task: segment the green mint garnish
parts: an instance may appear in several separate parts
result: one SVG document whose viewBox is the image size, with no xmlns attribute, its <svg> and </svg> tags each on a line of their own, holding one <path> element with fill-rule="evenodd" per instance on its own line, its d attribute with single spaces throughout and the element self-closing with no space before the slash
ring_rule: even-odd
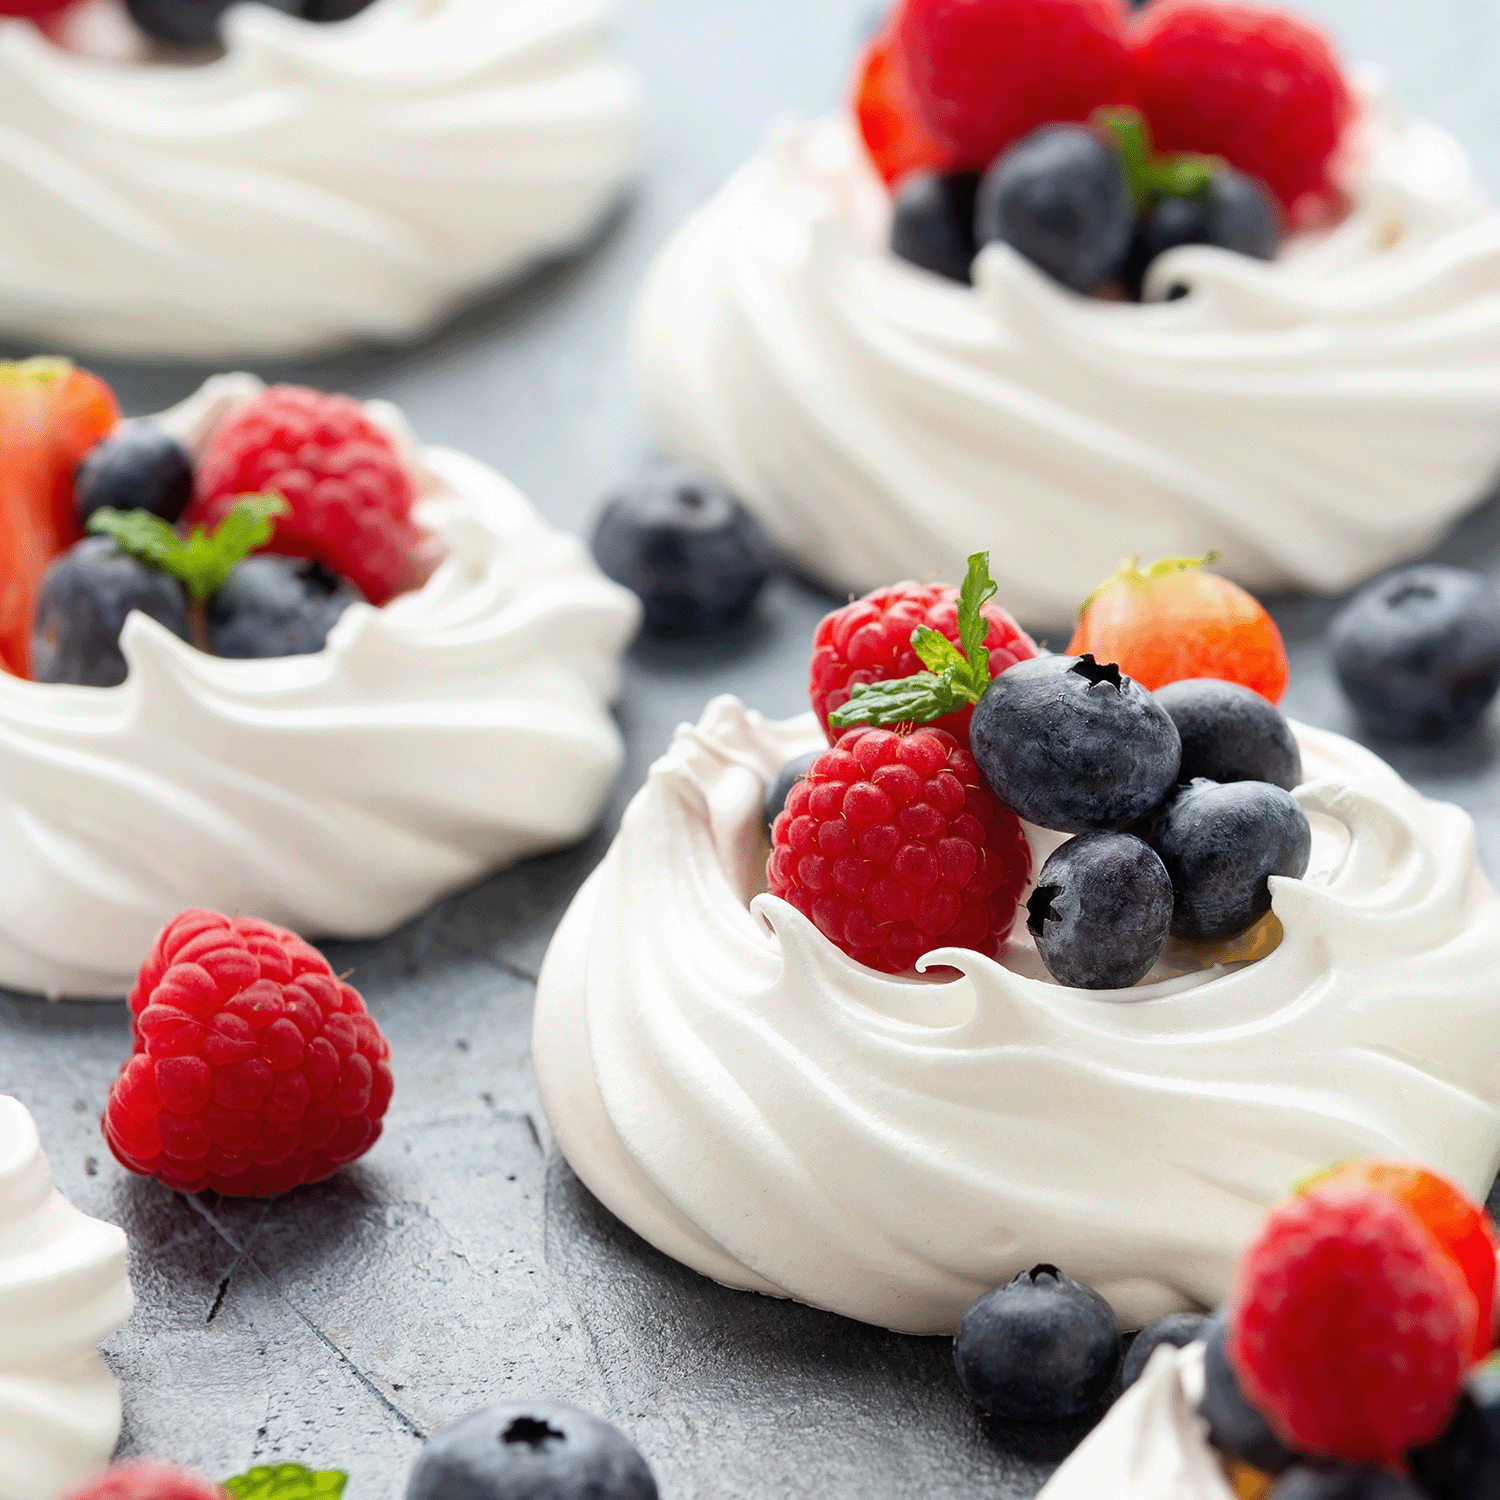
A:
<svg viewBox="0 0 1500 1500">
<path fill-rule="evenodd" d="M 291 510 L 286 501 L 277 493 L 241 497 L 210 537 L 197 527 L 184 539 L 169 522 L 144 510 L 122 512 L 104 506 L 88 517 L 87 530 L 112 536 L 122 551 L 180 580 L 196 604 L 206 603 L 226 582 L 232 569 L 247 555 L 270 540 L 274 532 L 274 518 Z"/>
<path fill-rule="evenodd" d="M 1116 144 L 1137 208 L 1144 209 L 1159 197 L 1200 197 L 1207 189 L 1214 176 L 1225 170 L 1226 164 L 1222 158 L 1194 153 L 1159 153 L 1155 151 L 1148 123 L 1140 111 L 1127 106 L 1096 110 L 1092 122 L 1111 137 Z"/>
<path fill-rule="evenodd" d="M 988 552 L 970 555 L 967 574 L 959 593 L 957 613 L 962 651 L 941 633 L 922 625 L 912 633 L 911 645 L 927 671 L 901 679 L 856 686 L 849 701 L 830 715 L 831 724 L 842 730 L 861 724 L 880 726 L 903 723 L 925 724 L 977 702 L 991 682 L 988 652 L 984 643 L 990 626 L 981 608 L 998 590 L 988 570 Z"/>
<path fill-rule="evenodd" d="M 339 1500 L 347 1482 L 347 1474 L 339 1471 L 314 1472 L 299 1464 L 284 1464 L 275 1466 L 251 1468 L 247 1473 L 224 1480 L 222 1486 L 239 1500 Z"/>
</svg>

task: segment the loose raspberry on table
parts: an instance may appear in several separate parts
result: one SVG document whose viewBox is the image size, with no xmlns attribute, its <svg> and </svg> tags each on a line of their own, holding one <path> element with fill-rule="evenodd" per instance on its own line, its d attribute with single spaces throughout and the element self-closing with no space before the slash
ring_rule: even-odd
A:
<svg viewBox="0 0 1500 1500">
<path fill-rule="evenodd" d="M 903 0 L 894 19 L 912 94 L 929 132 L 953 153 L 953 167 L 984 171 L 1009 144 L 1045 123 L 1086 121 L 1097 107 L 1131 102 L 1128 50 L 1125 39 L 1126 12 L 1120 0 Z"/>
<path fill-rule="evenodd" d="M 383 605 L 409 581 L 421 535 L 412 518 L 415 488 L 391 438 L 354 399 L 291 386 L 275 386 L 261 393 L 229 418 L 214 435 L 198 467 L 195 497 L 184 520 L 211 532 L 243 494 L 280 493 L 292 509 L 280 518 L 267 551 L 313 559 L 353 582 L 373 604 Z"/>
<path fill-rule="evenodd" d="M 1142 13 L 1131 43 L 1137 105 L 1147 117 L 1157 150 L 1217 154 L 1270 188 L 1294 224 L 1324 212 L 1331 192 L 1329 166 L 1357 106 L 1329 37 L 1312 23 L 1292 14 L 1236 0 L 1155 0 Z"/>
<path fill-rule="evenodd" d="M 816 628 L 809 680 L 810 703 L 831 744 L 841 732 L 829 726 L 828 716 L 848 701 L 857 685 L 903 678 L 925 670 L 911 645 L 912 632 L 919 626 L 929 626 L 957 644 L 960 640 L 957 613 L 958 589 L 945 584 L 923 584 L 907 581 L 877 590 L 826 615 Z M 1019 661 L 1037 656 L 1037 646 L 1003 607 L 991 601 L 981 611 L 991 624 L 985 640 L 993 678 Z M 947 731 L 967 745 L 971 706 L 934 721 L 933 726 Z"/>
<path fill-rule="evenodd" d="M 130 995 L 134 1052 L 111 1088 L 102 1126 L 109 1146 L 124 1167 L 181 1191 L 267 1198 L 325 1178 L 375 1145 L 393 1089 L 389 1045 L 356 990 L 334 976 L 326 958 L 292 932 L 254 918 L 231 918 L 206 910 L 188 910 L 164 928 Z"/>
<path fill-rule="evenodd" d="M 66 1495 L 62 1500 L 229 1500 L 228 1492 L 207 1478 L 169 1464 L 152 1461 L 130 1461 L 113 1465 L 86 1480 Z"/>
<path fill-rule="evenodd" d="M 1474 1343 L 1475 1300 L 1457 1268 L 1411 1210 L 1375 1188 L 1334 1185 L 1304 1192 L 1273 1211 L 1242 1261 L 1228 1354 L 1247 1395 L 1289 1447 L 1310 1457 L 1334 1458 L 1351 1464 L 1400 1465 L 1407 1450 L 1440 1434 L 1455 1408 Z"/>
<path fill-rule="evenodd" d="M 969 948 L 995 957 L 1010 929 L 1031 867 L 1029 847 L 1018 819 L 990 793 L 970 753 L 948 732 L 925 725 L 904 736 L 885 729 L 855 728 L 844 734 L 793 787 L 774 825 L 768 876 L 770 891 L 795 906 L 851 958 L 885 972 L 904 973 L 924 954 L 944 945 Z"/>
</svg>

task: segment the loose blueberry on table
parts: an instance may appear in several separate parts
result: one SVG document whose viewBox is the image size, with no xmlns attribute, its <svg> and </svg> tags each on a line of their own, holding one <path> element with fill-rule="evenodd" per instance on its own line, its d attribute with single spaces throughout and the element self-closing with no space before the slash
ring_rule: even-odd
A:
<svg viewBox="0 0 1500 1500">
<path fill-rule="evenodd" d="M 755 519 L 721 483 L 675 463 L 658 463 L 608 497 L 593 534 L 593 553 L 602 571 L 641 598 L 648 633 L 671 637 L 704 636 L 728 630 L 746 620 L 775 566 L 772 548 Z"/>
</svg>

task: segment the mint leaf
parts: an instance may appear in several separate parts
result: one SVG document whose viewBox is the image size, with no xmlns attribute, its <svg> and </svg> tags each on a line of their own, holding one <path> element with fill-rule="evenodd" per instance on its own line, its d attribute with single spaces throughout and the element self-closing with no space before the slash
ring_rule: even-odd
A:
<svg viewBox="0 0 1500 1500">
<path fill-rule="evenodd" d="M 1092 123 L 1114 141 L 1137 208 L 1143 210 L 1159 197 L 1199 196 L 1205 192 L 1214 176 L 1226 169 L 1227 163 L 1220 157 L 1187 152 L 1159 153 L 1155 150 L 1148 122 L 1139 110 L 1131 107 L 1114 107 L 1097 110 L 1092 117 Z"/>
<path fill-rule="evenodd" d="M 314 1472 L 299 1464 L 254 1467 L 246 1473 L 224 1480 L 222 1486 L 239 1500 L 339 1500 L 347 1482 L 347 1475 L 339 1471 Z"/>
<path fill-rule="evenodd" d="M 902 723 L 925 724 L 977 702 L 991 683 L 988 651 L 984 642 L 990 626 L 981 609 L 997 591 L 988 569 L 989 553 L 983 552 L 970 555 L 968 571 L 959 593 L 958 620 L 962 651 L 941 633 L 923 625 L 916 628 L 911 637 L 912 648 L 928 670 L 905 678 L 855 686 L 849 701 L 828 716 L 833 728 L 844 729 L 867 723 L 876 727 Z"/>
<path fill-rule="evenodd" d="M 274 533 L 274 519 L 291 509 L 280 494 L 241 497 L 210 537 L 197 527 L 184 539 L 166 520 L 144 511 L 119 512 L 106 506 L 92 513 L 87 523 L 88 531 L 112 536 L 121 550 L 182 582 L 195 603 L 203 604 L 222 588 L 233 568 L 251 552 L 267 543 Z"/>
</svg>

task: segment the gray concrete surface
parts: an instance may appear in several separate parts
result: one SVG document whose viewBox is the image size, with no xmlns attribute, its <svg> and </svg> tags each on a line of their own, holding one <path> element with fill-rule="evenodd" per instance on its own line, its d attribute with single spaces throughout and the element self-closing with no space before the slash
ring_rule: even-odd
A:
<svg viewBox="0 0 1500 1500">
<path fill-rule="evenodd" d="M 666 1500 L 777 1500 L 781 1497 L 1029 1497 L 1082 1433 L 1078 1423 L 1029 1433 L 980 1419 L 955 1388 L 946 1341 L 901 1337 L 712 1285 L 659 1256 L 609 1218 L 550 1149 L 529 1069 L 527 1038 L 535 974 L 551 930 L 673 726 L 725 689 L 777 715 L 800 710 L 809 630 L 829 601 L 790 580 L 778 580 L 747 630 L 713 647 L 638 647 L 629 659 L 620 714 L 630 761 L 603 828 L 582 846 L 499 875 L 441 904 L 383 942 L 338 948 L 393 1041 L 399 1086 L 384 1139 L 366 1160 L 328 1183 L 265 1205 L 184 1198 L 122 1173 L 105 1150 L 96 1124 L 110 1080 L 129 1049 L 124 1009 L 0 997 L 0 1085 L 35 1111 L 61 1187 L 82 1207 L 127 1228 L 139 1311 L 105 1351 L 125 1388 L 123 1453 L 168 1456 L 222 1477 L 258 1462 L 292 1460 L 350 1470 L 349 1500 L 396 1497 L 423 1434 L 492 1398 L 527 1394 L 573 1399 L 621 1425 L 650 1457 Z M 399 401 L 426 440 L 455 444 L 502 468 L 560 525 L 585 527 L 607 484 L 633 467 L 649 444 L 627 382 L 624 330 L 630 295 L 654 246 L 756 143 L 773 113 L 830 106 L 842 88 L 854 42 L 872 12 L 864 0 L 624 0 L 622 44 L 645 78 L 650 100 L 648 161 L 638 193 L 585 256 L 471 308 L 418 347 L 368 350 L 260 373 Z M 1490 0 L 1308 0 L 1341 33 L 1349 53 L 1385 64 L 1406 101 L 1458 131 L 1500 187 L 1500 9 Z M 1390 756 L 1421 787 L 1475 813 L 1487 867 L 1500 872 L 1500 792 L 1493 721 L 1458 746 Z M 1350 730 L 1320 643 L 1331 605 L 1290 598 L 1274 604 L 1295 660 L 1289 709 L 1312 723 Z M 202 370 L 98 364 L 131 412 L 154 410 L 192 389 Z M 1491 504 L 1465 523 L 1441 554 L 1500 574 L 1500 510 Z"/>
</svg>

